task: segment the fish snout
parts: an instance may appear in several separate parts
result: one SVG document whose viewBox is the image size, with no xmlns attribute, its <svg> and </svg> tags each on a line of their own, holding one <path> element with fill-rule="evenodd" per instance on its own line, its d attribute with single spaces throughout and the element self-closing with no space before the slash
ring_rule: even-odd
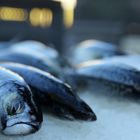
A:
<svg viewBox="0 0 140 140">
<path fill-rule="evenodd" d="M 81 103 L 81 107 L 79 108 L 82 108 L 78 110 L 80 110 L 77 117 L 82 120 L 91 121 L 96 121 L 97 120 L 97 116 L 96 115 L 93 111 L 89 106 L 88 104 L 83 101 Z"/>
<path fill-rule="evenodd" d="M 34 133 L 39 130 L 39 129 L 41 125 L 40 123 L 25 122 L 20 122 L 15 124 L 14 124 L 10 126 L 8 126 L 3 130 L 3 134 L 8 135 L 25 135 L 29 134 Z"/>
</svg>

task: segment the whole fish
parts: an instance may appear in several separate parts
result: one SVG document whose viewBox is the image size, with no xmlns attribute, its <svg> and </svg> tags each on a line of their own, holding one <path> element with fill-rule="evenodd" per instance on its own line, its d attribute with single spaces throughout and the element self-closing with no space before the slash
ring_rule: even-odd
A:
<svg viewBox="0 0 140 140">
<path fill-rule="evenodd" d="M 52 60 L 58 61 L 59 55 L 59 53 L 55 49 L 48 46 L 38 41 L 32 40 L 25 40 L 27 41 L 23 41 L 15 43 L 8 48 L 8 49 L 12 49 L 13 51 L 20 52 L 32 53 L 37 54 L 41 54 L 43 56 Z"/>
<path fill-rule="evenodd" d="M 76 65 L 81 63 L 84 62 L 91 60 L 103 59 L 106 58 L 115 56 L 120 55 L 124 55 L 124 53 L 119 50 L 118 47 L 113 44 L 97 40 L 88 40 L 84 41 L 78 44 L 73 50 L 70 58 L 72 60 L 70 60 L 72 64 Z"/>
<path fill-rule="evenodd" d="M 94 93 L 100 93 L 104 94 L 106 93 L 109 95 L 121 95 L 129 97 L 129 96 L 138 97 L 140 96 L 140 71 L 137 69 L 129 65 L 118 62 L 111 62 L 107 61 L 105 62 L 103 61 L 102 63 L 96 64 L 82 65 L 78 68 L 77 69 L 75 73 L 73 72 L 72 72 L 67 76 L 71 79 L 69 80 L 71 85 L 75 85 L 76 89 L 87 89 L 91 88 L 91 91 Z"/>
<path fill-rule="evenodd" d="M 38 41 L 31 40 L 27 40 L 25 41 L 19 42 L 14 44 L 9 47 L 7 47 L 7 51 L 8 50 L 12 52 L 21 53 L 25 52 L 24 53 L 29 55 L 33 55 L 37 57 L 40 56 L 42 60 L 43 59 L 47 61 L 50 61 L 52 64 L 50 66 L 55 68 L 60 69 L 60 67 L 62 67 L 69 66 L 69 65 L 65 58 L 61 56 L 60 55 L 57 50 L 42 43 Z"/>
<path fill-rule="evenodd" d="M 0 130 L 6 135 L 22 135 L 29 134 L 35 132 L 40 128 L 42 121 L 42 113 L 39 108 L 35 103 L 30 89 L 21 76 L 11 71 L 4 68 L 0 68 Z"/>
<path fill-rule="evenodd" d="M 22 51 L 24 52 L 18 52 L 10 50 L 6 50 L 8 51 L 1 51 L 0 58 L 0 62 L 6 62 L 4 61 L 15 62 L 20 63 L 33 66 L 43 70 L 49 72 L 54 75 L 57 76 L 58 76 L 60 72 L 60 68 L 51 61 L 50 60 L 43 57 L 41 56 L 43 55 L 37 54 L 39 55 L 32 53 L 30 53 L 30 54 L 26 52 Z"/>
<path fill-rule="evenodd" d="M 40 103 L 41 104 L 46 105 L 46 108 L 54 114 L 60 117 L 72 120 L 76 119 L 83 120 L 96 120 L 96 116 L 90 107 L 81 99 L 80 99 L 78 95 L 74 94 L 74 93 L 70 86 L 69 86 L 58 79 L 54 77 L 48 73 L 30 66 L 22 65 L 23 64 L 9 63 L 2 63 L 0 65 L 17 73 L 22 76 L 31 88 L 36 97 L 36 98 Z"/>
<path fill-rule="evenodd" d="M 71 67 L 71 66 L 68 62 L 65 56 L 60 55 L 58 51 L 53 47 L 55 46 L 49 46 L 41 42 L 33 40 L 18 41 L 17 39 L 14 39 L 9 42 L 0 42 L 0 49 L 1 53 L 4 53 L 8 51 L 12 53 L 14 52 L 15 53 L 20 53 L 33 56 L 38 58 L 39 55 L 41 57 L 39 58 L 46 60 L 46 63 L 48 63 L 48 66 L 54 68 L 60 69 L 60 67 L 62 68 L 67 67 Z M 56 69 L 55 71 L 57 71 Z M 50 70 L 49 72 L 51 72 Z"/>
</svg>

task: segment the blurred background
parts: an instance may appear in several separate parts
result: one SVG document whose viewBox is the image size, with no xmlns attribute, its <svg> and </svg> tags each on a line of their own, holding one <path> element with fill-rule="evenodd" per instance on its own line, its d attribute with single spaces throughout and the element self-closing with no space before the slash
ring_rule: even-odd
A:
<svg viewBox="0 0 140 140">
<path fill-rule="evenodd" d="M 140 2 L 137 0 L 126 0 L 122 1 L 120 0 L 116 1 L 110 0 L 77 0 L 77 5 L 75 9 L 75 19 L 74 24 L 68 34 L 68 39 L 72 44 L 88 39 L 96 39 L 114 43 L 126 50 L 132 52 L 132 51 L 137 52 L 139 51 L 139 45 L 140 37 L 139 39 L 140 27 L 140 23 L 139 25 L 140 20 L 139 16 L 140 12 Z"/>
<path fill-rule="evenodd" d="M 75 44 L 87 39 L 96 39 L 114 43 L 119 45 L 117 46 L 122 46 L 122 48 L 126 48 L 131 51 L 131 49 L 135 52 L 139 51 L 138 43 L 139 45 L 140 21 L 139 15 L 140 13 L 140 2 L 137 0 L 120 0 L 116 1 L 108 0 L 34 0 L 26 0 L 22 1 L 12 0 L 5 0 L 0 2 L 0 39 L 1 43 L 6 43 L 4 42 L 11 41 L 31 40 L 36 40 L 51 45 L 61 52 L 67 49 Z"/>
</svg>

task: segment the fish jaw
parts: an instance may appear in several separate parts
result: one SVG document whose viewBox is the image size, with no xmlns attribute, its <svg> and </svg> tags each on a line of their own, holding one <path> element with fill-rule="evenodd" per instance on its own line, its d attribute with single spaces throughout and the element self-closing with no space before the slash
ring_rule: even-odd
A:
<svg viewBox="0 0 140 140">
<path fill-rule="evenodd" d="M 90 112 L 86 113 L 88 112 L 84 112 L 80 111 L 78 112 L 72 111 L 74 112 L 70 113 L 67 112 L 61 116 L 64 116 L 62 117 L 69 120 L 73 120 L 72 121 L 74 120 L 85 121 L 96 121 L 97 119 L 97 118 L 94 112 Z"/>
<path fill-rule="evenodd" d="M 75 119 L 83 121 L 96 121 L 97 119 L 96 115 L 95 114 L 91 108 L 90 108 L 88 104 L 81 100 L 80 107 L 75 107 L 75 109 L 71 110 L 71 112 Z"/>
<path fill-rule="evenodd" d="M 25 135 L 29 134 L 34 133 L 37 131 L 38 131 L 38 130 L 40 126 L 35 124 L 31 124 L 26 122 L 27 123 L 23 122 L 22 122 L 15 124 L 11 126 L 6 127 L 2 132 L 4 133 L 2 134 L 9 135 Z"/>
<path fill-rule="evenodd" d="M 96 115 L 88 105 L 88 103 L 87 105 L 84 101 L 83 103 L 82 101 L 83 111 L 81 110 L 77 116 L 76 114 L 77 118 L 83 119 L 81 120 L 92 121 L 96 121 L 97 120 L 97 116 Z"/>
<path fill-rule="evenodd" d="M 63 119 L 74 121 L 74 120 L 83 121 L 96 121 L 97 119 L 96 115 L 95 114 L 92 110 L 88 105 L 88 104 L 81 100 L 78 102 L 77 106 L 75 105 L 71 106 L 70 104 L 65 104 L 59 103 L 55 101 L 51 100 L 51 103 L 48 104 L 47 110 L 59 117 Z"/>
</svg>

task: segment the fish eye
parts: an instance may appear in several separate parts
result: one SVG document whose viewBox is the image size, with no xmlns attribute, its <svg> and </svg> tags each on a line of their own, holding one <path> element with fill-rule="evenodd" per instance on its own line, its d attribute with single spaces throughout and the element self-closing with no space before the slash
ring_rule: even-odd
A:
<svg viewBox="0 0 140 140">
<path fill-rule="evenodd" d="M 23 112 L 24 108 L 23 104 L 17 103 L 18 104 L 14 104 L 12 105 L 7 107 L 7 111 L 8 115 L 12 116 L 18 114 L 19 114 Z"/>
</svg>

